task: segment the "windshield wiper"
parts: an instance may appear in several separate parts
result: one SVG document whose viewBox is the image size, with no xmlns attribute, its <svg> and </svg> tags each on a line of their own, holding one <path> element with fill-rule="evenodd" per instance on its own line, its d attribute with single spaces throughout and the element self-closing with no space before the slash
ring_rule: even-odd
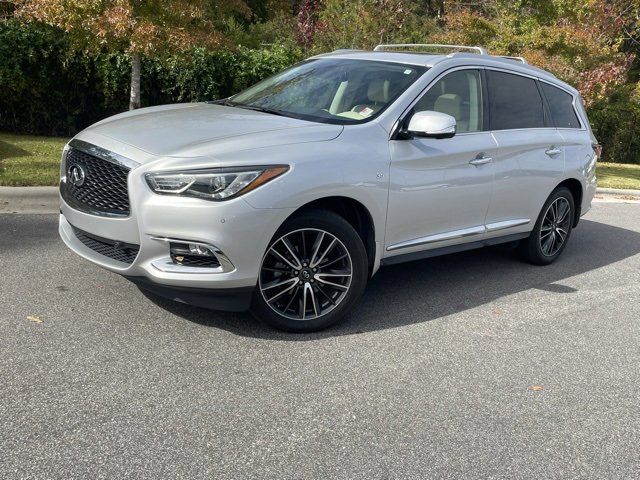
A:
<svg viewBox="0 0 640 480">
<path fill-rule="evenodd" d="M 219 99 L 221 100 L 210 101 L 208 103 L 221 105 L 240 108 L 248 109 L 265 113 L 281 116 L 297 118 L 292 114 L 278 110 L 260 106 L 256 106 L 244 104 L 233 102 L 227 99 Z"/>
<path fill-rule="evenodd" d="M 282 111 L 265 107 L 249 105 L 227 102 L 223 104 L 225 105 L 232 106 L 240 108 L 248 109 L 265 113 L 281 116 L 285 116 L 290 117 L 292 115 Z"/>
<path fill-rule="evenodd" d="M 240 108 L 252 110 L 270 114 L 280 116 L 298 119 L 304 119 L 303 116 L 294 114 L 290 112 L 282 111 L 266 107 L 250 105 L 233 102 L 227 99 L 222 99 L 206 102 L 208 103 Z"/>
</svg>

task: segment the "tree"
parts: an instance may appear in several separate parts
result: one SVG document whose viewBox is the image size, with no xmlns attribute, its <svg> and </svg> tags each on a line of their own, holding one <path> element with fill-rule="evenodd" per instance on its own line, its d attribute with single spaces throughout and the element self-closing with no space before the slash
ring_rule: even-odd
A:
<svg viewBox="0 0 640 480">
<path fill-rule="evenodd" d="M 341 48 L 361 48 L 370 49 L 380 43 L 425 43 L 429 33 L 437 28 L 434 18 L 424 14 L 422 5 L 412 0 L 351 0 L 347 2 L 340 0 L 323 0 L 317 14 L 317 27 L 313 33 L 313 50 L 319 52 Z"/>
<path fill-rule="evenodd" d="M 140 108 L 140 87 L 141 65 L 143 57 L 157 57 L 169 52 L 183 51 L 196 46 L 215 48 L 224 44 L 224 37 L 220 29 L 221 20 L 231 14 L 251 15 L 244 0 L 17 0 L 16 16 L 29 21 L 38 21 L 61 28 L 68 34 L 76 48 L 85 51 L 96 51 L 127 52 L 131 57 L 130 109 Z"/>
<path fill-rule="evenodd" d="M 313 41 L 313 37 L 318 30 L 322 28 L 322 23 L 318 22 L 318 13 L 320 9 L 320 0 L 304 0 L 301 5 L 297 17 L 297 35 L 299 44 L 301 45 L 306 53 L 310 47 Z"/>
<path fill-rule="evenodd" d="M 493 0 L 480 9 L 450 10 L 445 14 L 444 30 L 433 38 L 440 43 L 448 43 L 486 46 L 492 54 L 523 56 L 532 64 L 547 69 L 580 90 L 587 104 L 603 98 L 620 85 L 625 83 L 634 58 L 634 45 L 640 45 L 637 40 L 640 0 L 524 0 Z"/>
</svg>

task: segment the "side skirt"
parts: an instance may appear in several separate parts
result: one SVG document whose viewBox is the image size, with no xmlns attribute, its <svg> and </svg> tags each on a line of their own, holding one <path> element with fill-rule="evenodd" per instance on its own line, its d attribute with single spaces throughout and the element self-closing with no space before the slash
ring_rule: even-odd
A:
<svg viewBox="0 0 640 480">
<path fill-rule="evenodd" d="M 445 255 L 470 250 L 516 241 L 526 238 L 530 235 L 530 232 L 514 234 L 492 238 L 480 241 L 472 242 L 416 252 L 399 255 L 381 259 L 382 266 L 408 262 L 433 257 Z"/>
</svg>

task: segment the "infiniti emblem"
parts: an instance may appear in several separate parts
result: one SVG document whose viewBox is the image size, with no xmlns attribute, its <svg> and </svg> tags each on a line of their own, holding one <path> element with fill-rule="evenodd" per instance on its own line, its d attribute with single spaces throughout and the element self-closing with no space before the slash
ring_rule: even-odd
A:
<svg viewBox="0 0 640 480">
<path fill-rule="evenodd" d="M 71 184 L 77 187 L 83 186 L 85 179 L 85 172 L 83 168 L 79 165 L 72 165 L 69 169 L 68 173 L 68 177 Z"/>
</svg>

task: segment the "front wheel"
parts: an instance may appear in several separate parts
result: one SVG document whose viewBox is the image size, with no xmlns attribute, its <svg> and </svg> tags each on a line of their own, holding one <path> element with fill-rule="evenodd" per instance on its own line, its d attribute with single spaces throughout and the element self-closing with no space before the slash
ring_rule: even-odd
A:
<svg viewBox="0 0 640 480">
<path fill-rule="evenodd" d="M 350 224 L 336 213 L 324 210 L 314 210 L 290 219 L 279 229 L 262 259 L 257 288 L 253 299 L 251 311 L 257 318 L 279 329 L 294 332 L 307 332 L 321 330 L 341 320 L 347 312 L 353 308 L 361 296 L 366 285 L 368 270 L 367 255 L 361 238 Z"/>
<path fill-rule="evenodd" d="M 550 196 L 545 203 L 534 228 L 529 237 L 523 240 L 520 245 L 520 252 L 526 261 L 539 265 L 546 265 L 555 261 L 560 255 L 566 246 L 572 231 L 575 210 L 574 199 L 571 191 L 564 187 L 558 187 Z"/>
</svg>

